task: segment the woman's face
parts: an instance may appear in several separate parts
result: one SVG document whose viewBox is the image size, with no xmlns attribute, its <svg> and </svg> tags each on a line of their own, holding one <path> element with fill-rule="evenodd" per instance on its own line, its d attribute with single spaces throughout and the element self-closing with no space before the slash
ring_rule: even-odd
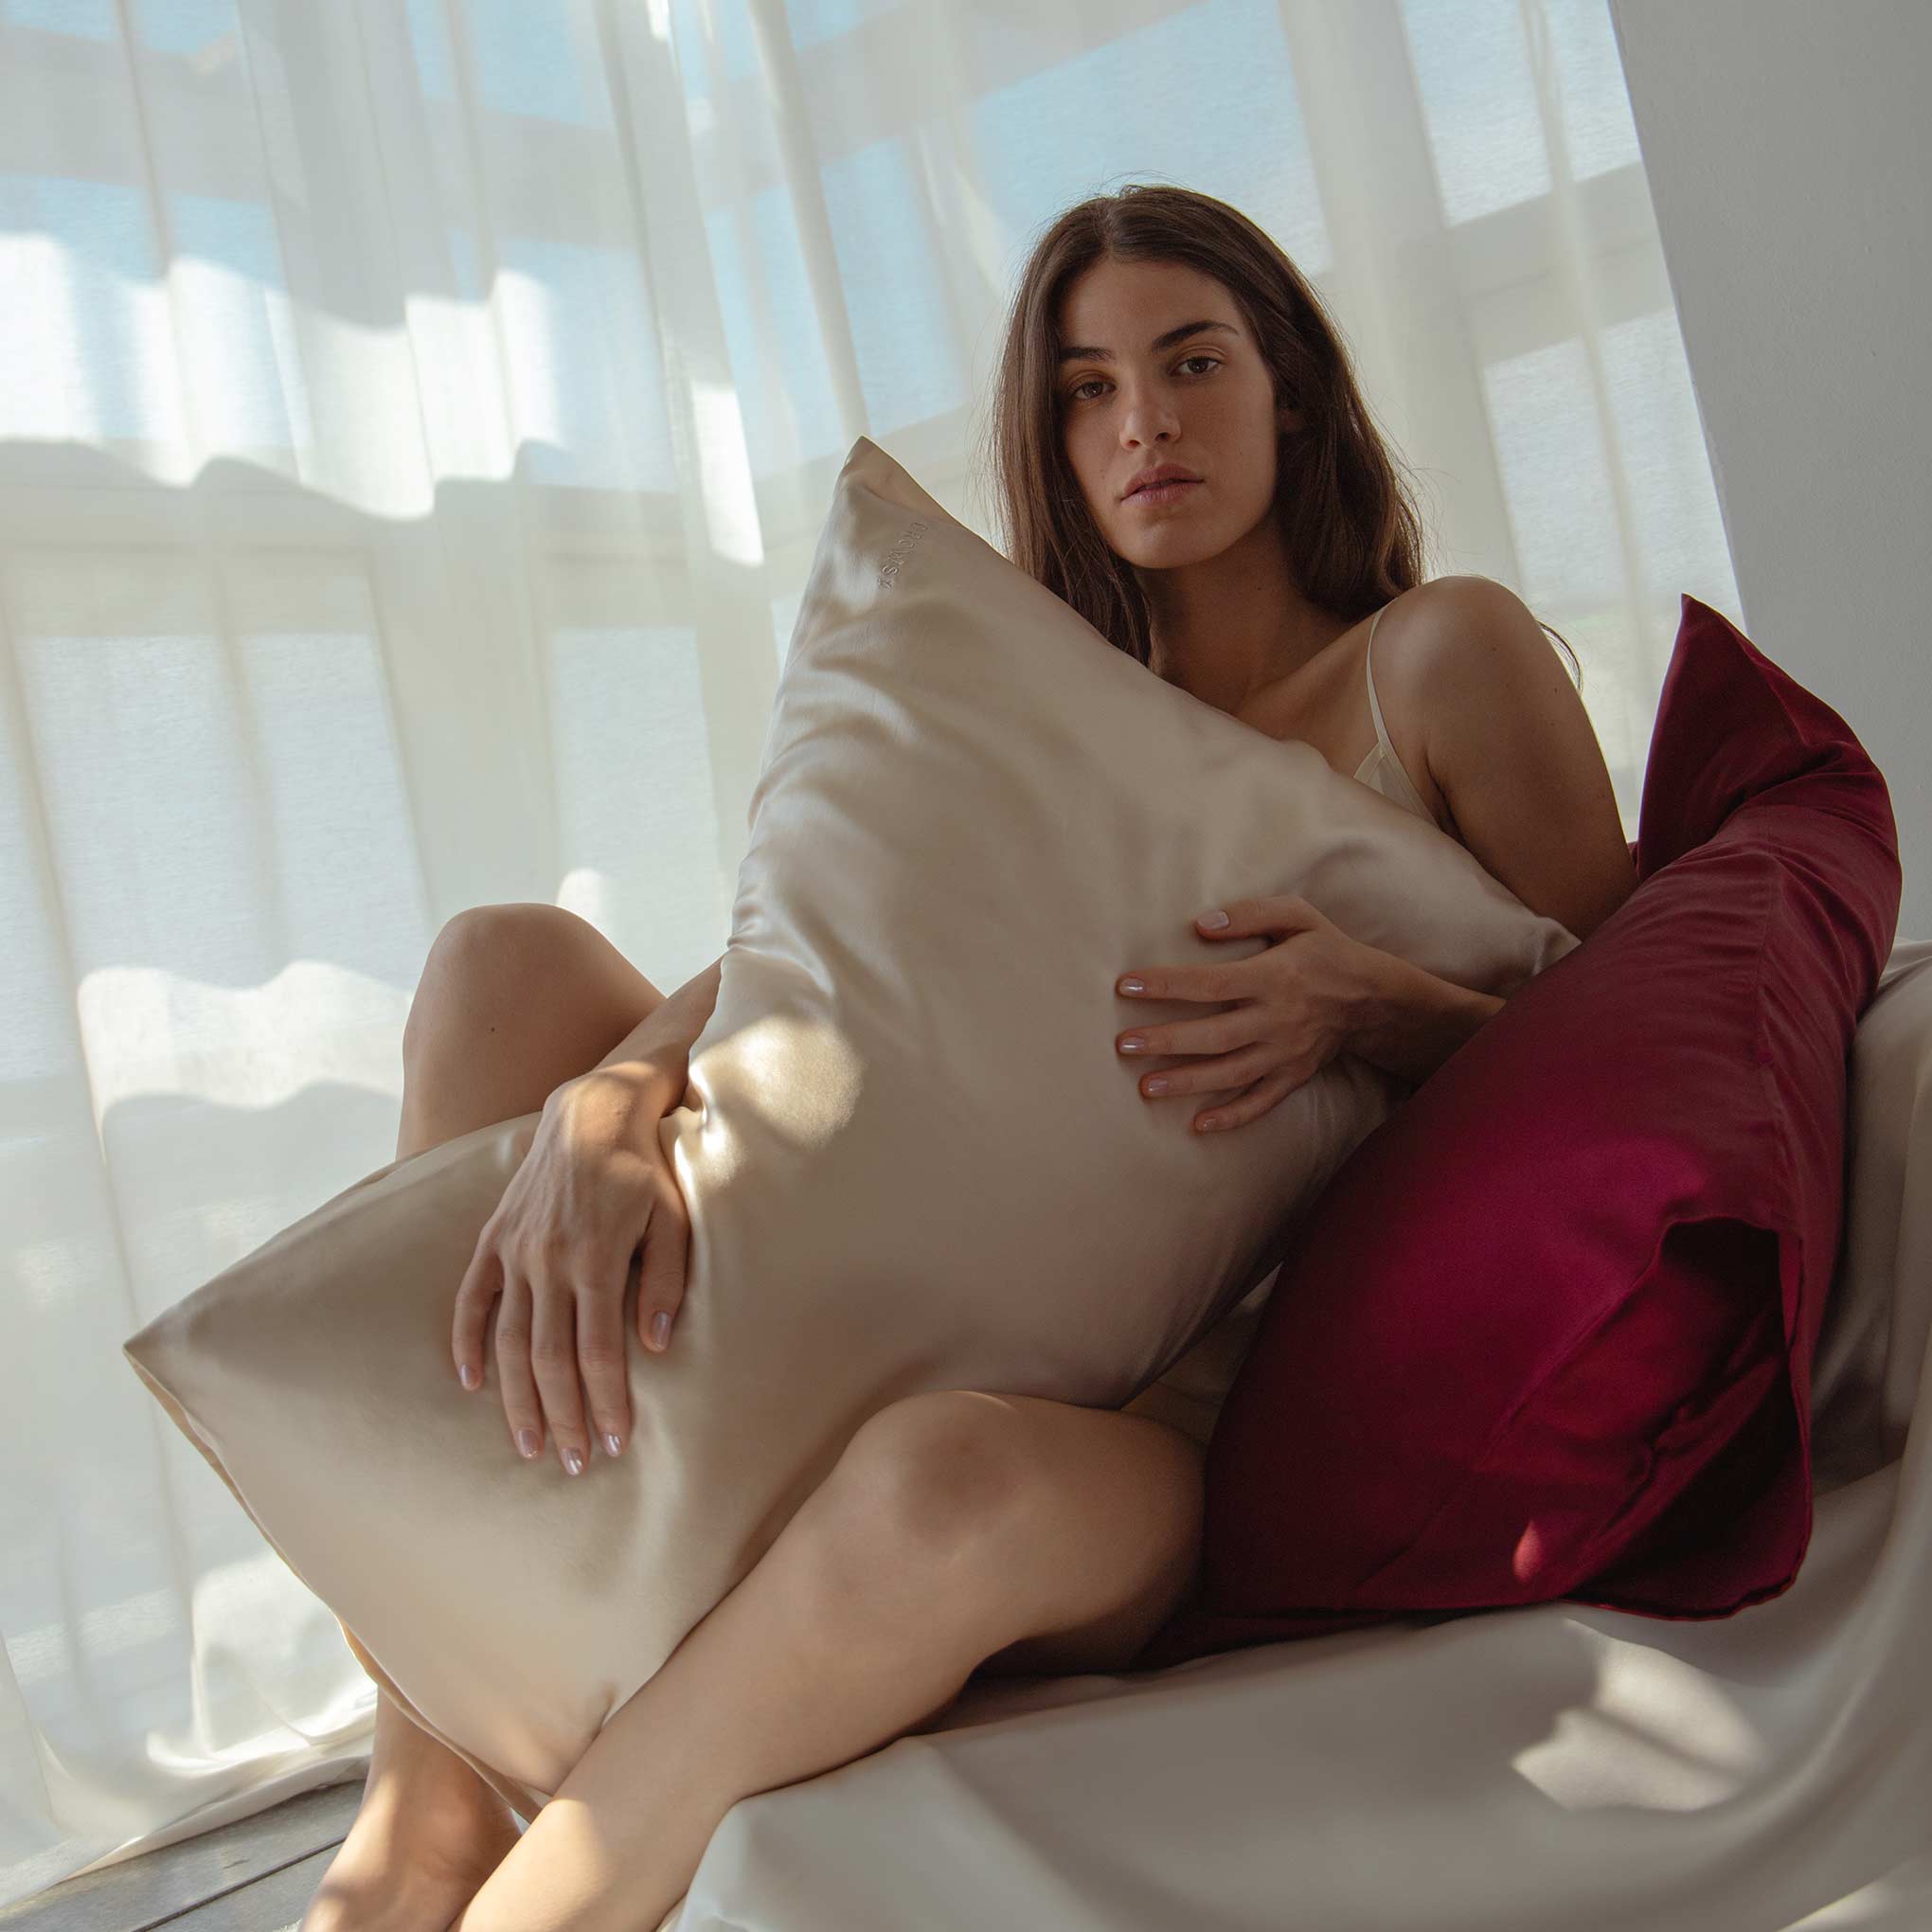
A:
<svg viewBox="0 0 1932 1932">
<path fill-rule="evenodd" d="M 1270 510 L 1276 486 L 1279 430 L 1300 426 L 1297 411 L 1276 409 L 1271 374 L 1232 295 L 1217 279 L 1172 261 L 1122 261 L 1101 258 L 1067 288 L 1058 316 L 1058 342 L 1079 349 L 1059 362 L 1056 383 L 1064 449 L 1088 508 L 1110 547 L 1131 565 L 1165 569 L 1216 556 L 1251 531 Z M 1201 479 L 1166 497 L 1129 494 L 1139 472 L 1165 461 L 1179 464 Z M 1202 322 L 1173 341 L 1162 340 L 1173 330 Z"/>
</svg>

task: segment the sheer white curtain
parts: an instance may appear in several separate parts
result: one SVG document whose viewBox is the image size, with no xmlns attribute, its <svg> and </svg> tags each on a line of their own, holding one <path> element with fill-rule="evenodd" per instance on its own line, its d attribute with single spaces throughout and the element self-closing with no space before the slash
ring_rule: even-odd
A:
<svg viewBox="0 0 1932 1932">
<path fill-rule="evenodd" d="M 356 1770 L 374 1696 L 327 1610 L 285 1568 L 126 1367 L 118 1343 L 154 1313 L 394 1154 L 403 1021 L 432 937 L 466 904 L 538 899 L 581 912 L 668 992 L 722 951 L 767 708 L 833 474 L 857 434 L 880 439 L 958 515 L 993 533 L 975 459 L 1005 299 L 1034 232 L 1069 202 L 1135 178 L 1179 182 L 1235 203 L 1273 233 L 1334 303 L 1377 416 L 1426 483 L 1432 569 L 1498 577 L 1571 641 L 1632 837 L 1642 765 L 1681 591 L 1735 610 L 1727 552 L 1603 0 L 0 0 L 0 1042 L 5 1260 L 0 1490 L 0 1904 Z"/>
</svg>

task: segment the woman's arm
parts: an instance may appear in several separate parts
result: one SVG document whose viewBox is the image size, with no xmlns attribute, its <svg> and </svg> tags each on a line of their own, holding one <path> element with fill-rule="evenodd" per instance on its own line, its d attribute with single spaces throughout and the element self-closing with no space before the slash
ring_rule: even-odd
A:
<svg viewBox="0 0 1932 1932">
<path fill-rule="evenodd" d="M 1441 978 L 1399 955 L 1370 948 L 1369 990 L 1361 1006 L 1347 1049 L 1418 1086 L 1506 1003 L 1503 997 L 1470 989 Z"/>
<path fill-rule="evenodd" d="M 1637 872 L 1603 754 L 1577 687 L 1530 612 L 1509 588 L 1484 577 L 1454 577 L 1424 584 L 1399 651 L 1389 652 L 1386 706 L 1401 707 L 1424 723 L 1424 759 L 1468 851 L 1526 905 L 1585 941 L 1637 889 Z"/>
<path fill-rule="evenodd" d="M 1634 848 L 1624 839 L 1611 778 L 1581 696 L 1528 608 L 1506 587 L 1484 577 L 1452 577 L 1423 585 L 1400 650 L 1383 658 L 1395 703 L 1426 721 L 1427 766 L 1472 856 L 1524 904 L 1583 940 L 1626 901 L 1637 885 Z M 1419 1085 L 1505 1004 L 1504 998 L 1446 981 L 1401 957 L 1370 949 L 1368 991 L 1350 1050 Z"/>
</svg>

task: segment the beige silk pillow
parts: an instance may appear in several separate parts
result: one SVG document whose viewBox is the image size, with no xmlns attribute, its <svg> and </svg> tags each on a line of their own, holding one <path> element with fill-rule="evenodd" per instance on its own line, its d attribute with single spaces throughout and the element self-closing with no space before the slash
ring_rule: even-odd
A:
<svg viewBox="0 0 1932 1932">
<path fill-rule="evenodd" d="M 929 497 L 885 450 L 860 437 L 839 474 L 769 722 L 714 1011 L 690 1050 L 691 1094 L 658 1128 L 691 1217 L 686 1298 L 667 1354 L 631 1349 L 632 1441 L 573 1480 L 551 1457 L 525 1463 L 507 1445 L 492 1353 L 482 1391 L 465 1394 L 450 1368 L 453 1302 L 481 1229 L 535 1135 L 534 1113 L 380 1168 L 224 1269 L 125 1342 L 131 1363 L 282 1557 L 352 1634 L 358 1657 L 407 1712 L 532 1816 L 605 1724 L 763 1552 L 868 1415 L 913 1392 L 959 1386 L 1119 1408 L 1164 1372 L 1252 1285 L 1270 1240 L 1411 1088 L 1346 1053 L 1250 1125 L 1204 1136 L 1187 1124 L 1206 1100 L 1149 1105 L 1113 1042 L 1131 1016 L 1155 1023 L 1225 1009 L 1118 998 L 1114 982 L 1130 966 L 1244 959 L 1267 942 L 1199 939 L 1196 912 L 1235 896 L 1302 893 L 1349 934 L 1467 986 L 1507 994 L 1579 943 L 1561 924 L 1531 912 L 1453 840 L 1294 741 L 1276 741 L 1153 675 Z"/>
</svg>

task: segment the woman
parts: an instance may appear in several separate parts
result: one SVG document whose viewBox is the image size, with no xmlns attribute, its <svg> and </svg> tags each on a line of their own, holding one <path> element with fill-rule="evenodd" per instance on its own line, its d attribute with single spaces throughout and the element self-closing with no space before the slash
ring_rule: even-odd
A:
<svg viewBox="0 0 1932 1932">
<path fill-rule="evenodd" d="M 1434 820 L 1531 907 L 1586 937 L 1635 886 L 1607 770 L 1579 695 L 1519 600 L 1485 578 L 1421 579 L 1418 527 L 1321 307 L 1291 262 L 1253 223 L 1214 199 L 1169 187 L 1133 187 L 1067 210 L 1042 239 L 1020 280 L 997 383 L 993 442 L 1009 555 L 1156 675 L 1270 734 L 1307 739 L 1336 767 Z M 364 1805 L 303 1922 L 303 1931 L 649 1932 L 684 1893 L 714 1827 L 739 1798 L 808 1778 L 868 1753 L 938 1715 L 975 1673 L 1123 1670 L 1189 1595 L 1198 1565 L 1205 1436 L 1143 1414 L 957 1389 L 916 1395 L 873 1416 L 764 1556 L 602 1730 L 527 1832 L 471 1769 L 382 1700 Z M 594 1423 L 611 1454 L 628 1430 L 621 1264 L 613 1295 L 545 1275 L 545 1238 L 598 1221 L 625 1262 L 648 1225 L 638 1340 L 681 1300 L 686 1221 L 654 1126 L 686 1097 L 688 1052 L 716 1001 L 718 964 L 666 1000 L 587 923 L 555 907 L 511 903 L 461 914 L 438 938 L 409 1016 L 400 1157 L 539 1107 L 546 1118 L 460 1289 L 452 1348 L 468 1387 L 481 1378 L 489 1314 L 508 1425 L 534 1454 L 546 1431 L 572 1475 L 584 1467 Z M 1239 901 L 1219 934 L 1279 936 L 1262 955 L 1225 967 L 1123 961 L 1120 993 L 1243 1006 L 1142 1030 L 1148 1054 L 1201 1057 L 1137 1089 L 1144 1105 L 1239 1086 L 1222 1125 L 1252 1121 L 1346 1046 L 1419 1082 L 1502 1004 L 1350 939 L 1298 897 Z M 1153 494 L 1136 486 L 1164 465 L 1189 479 Z"/>
</svg>

